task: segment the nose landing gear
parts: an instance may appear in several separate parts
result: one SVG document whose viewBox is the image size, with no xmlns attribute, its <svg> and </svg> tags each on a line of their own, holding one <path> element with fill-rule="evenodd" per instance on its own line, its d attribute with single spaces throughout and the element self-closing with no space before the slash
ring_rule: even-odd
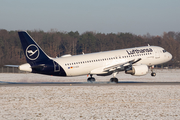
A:
<svg viewBox="0 0 180 120">
<path fill-rule="evenodd" d="M 157 75 L 155 74 L 157 73 L 153 72 L 152 71 L 151 76 L 155 77 Z"/>
<path fill-rule="evenodd" d="M 154 73 L 153 70 L 154 66 L 151 66 L 150 68 L 152 73 L 151 74 L 152 77 L 155 77 L 156 75 L 155 71 Z"/>
</svg>

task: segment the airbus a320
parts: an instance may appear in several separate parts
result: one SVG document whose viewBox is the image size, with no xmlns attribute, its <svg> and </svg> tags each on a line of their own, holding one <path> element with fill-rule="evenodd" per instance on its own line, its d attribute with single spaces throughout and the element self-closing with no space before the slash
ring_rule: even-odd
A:
<svg viewBox="0 0 180 120">
<path fill-rule="evenodd" d="M 135 76 L 139 76 L 146 75 L 148 72 L 150 68 L 152 72 L 151 75 L 156 77 L 156 73 L 151 68 L 155 65 L 156 65 L 168 62 L 172 59 L 172 55 L 164 49 L 162 47 L 156 46 L 147 46 L 131 48 L 115 50 L 101 52 L 85 54 L 77 55 L 64 55 L 58 58 L 53 58 L 48 56 L 33 39 L 26 31 L 22 31 L 18 32 L 21 43 L 24 51 L 24 55 L 26 56 L 27 63 L 18 66 L 19 69 L 23 71 L 28 71 L 28 72 L 57 76 L 64 76 L 66 77 L 73 76 L 90 75 L 90 77 L 86 80 L 90 82 L 96 81 L 94 77 L 91 76 L 95 75 L 102 76 L 113 75 L 113 77 L 109 80 L 112 82 L 118 83 L 118 79 L 116 77 L 116 75 L 120 72 L 124 71 L 126 73 L 124 74 L 129 74 Z"/>
</svg>

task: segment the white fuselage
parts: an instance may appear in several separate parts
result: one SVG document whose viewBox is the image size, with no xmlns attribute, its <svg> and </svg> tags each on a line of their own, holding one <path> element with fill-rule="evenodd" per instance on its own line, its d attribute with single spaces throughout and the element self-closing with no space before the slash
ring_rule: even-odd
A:
<svg viewBox="0 0 180 120">
<path fill-rule="evenodd" d="M 106 67 L 115 65 L 127 62 L 131 60 L 137 59 L 141 58 L 141 60 L 133 65 L 144 65 L 151 66 L 164 63 L 170 60 L 171 60 L 172 56 L 169 52 L 164 51 L 164 49 L 160 47 L 154 46 L 144 46 L 146 47 L 142 47 L 130 48 L 126 49 L 116 50 L 101 52 L 86 54 L 71 56 L 57 58 L 53 58 L 53 60 L 57 62 L 65 71 L 68 77 L 69 76 L 75 76 L 93 74 L 103 74 L 103 68 L 107 68 Z M 148 52 L 149 48 L 150 49 L 154 50 L 152 52 Z"/>
<path fill-rule="evenodd" d="M 116 65 L 122 64 L 132 60 L 136 60 L 140 58 L 141 58 L 141 60 L 134 64 L 133 65 L 133 66 L 144 65 L 151 66 L 164 63 L 167 62 L 172 59 L 172 55 L 168 52 L 165 51 L 162 47 L 154 46 L 146 46 L 142 47 L 138 47 L 125 49 L 116 50 L 101 52 L 86 54 L 84 54 L 72 56 L 69 55 L 58 58 L 50 58 L 59 64 L 64 70 L 66 72 L 66 76 L 76 76 L 92 74 L 105 74 L 105 71 L 104 73 L 103 69 L 111 66 Z M 27 62 L 26 64 L 20 65 L 19 68 L 20 70 L 27 71 L 31 72 L 32 71 L 31 67 Z"/>
</svg>

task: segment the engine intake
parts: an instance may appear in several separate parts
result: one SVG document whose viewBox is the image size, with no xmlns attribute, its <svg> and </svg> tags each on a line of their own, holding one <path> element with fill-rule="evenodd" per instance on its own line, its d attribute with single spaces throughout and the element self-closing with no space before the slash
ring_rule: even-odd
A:
<svg viewBox="0 0 180 120">
<path fill-rule="evenodd" d="M 148 72 L 148 66 L 146 65 L 140 65 L 136 66 L 132 66 L 132 69 L 130 70 L 126 70 L 125 73 L 127 74 L 136 75 L 134 76 L 139 76 L 146 75 Z"/>
</svg>

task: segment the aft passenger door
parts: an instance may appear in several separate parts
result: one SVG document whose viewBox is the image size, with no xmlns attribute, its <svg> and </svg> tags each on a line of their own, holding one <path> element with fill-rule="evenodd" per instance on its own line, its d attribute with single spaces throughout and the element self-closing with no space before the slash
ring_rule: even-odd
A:
<svg viewBox="0 0 180 120">
<path fill-rule="evenodd" d="M 60 67 L 59 64 L 54 61 L 53 60 L 54 66 L 54 72 L 59 72 L 60 71 Z"/>
</svg>

